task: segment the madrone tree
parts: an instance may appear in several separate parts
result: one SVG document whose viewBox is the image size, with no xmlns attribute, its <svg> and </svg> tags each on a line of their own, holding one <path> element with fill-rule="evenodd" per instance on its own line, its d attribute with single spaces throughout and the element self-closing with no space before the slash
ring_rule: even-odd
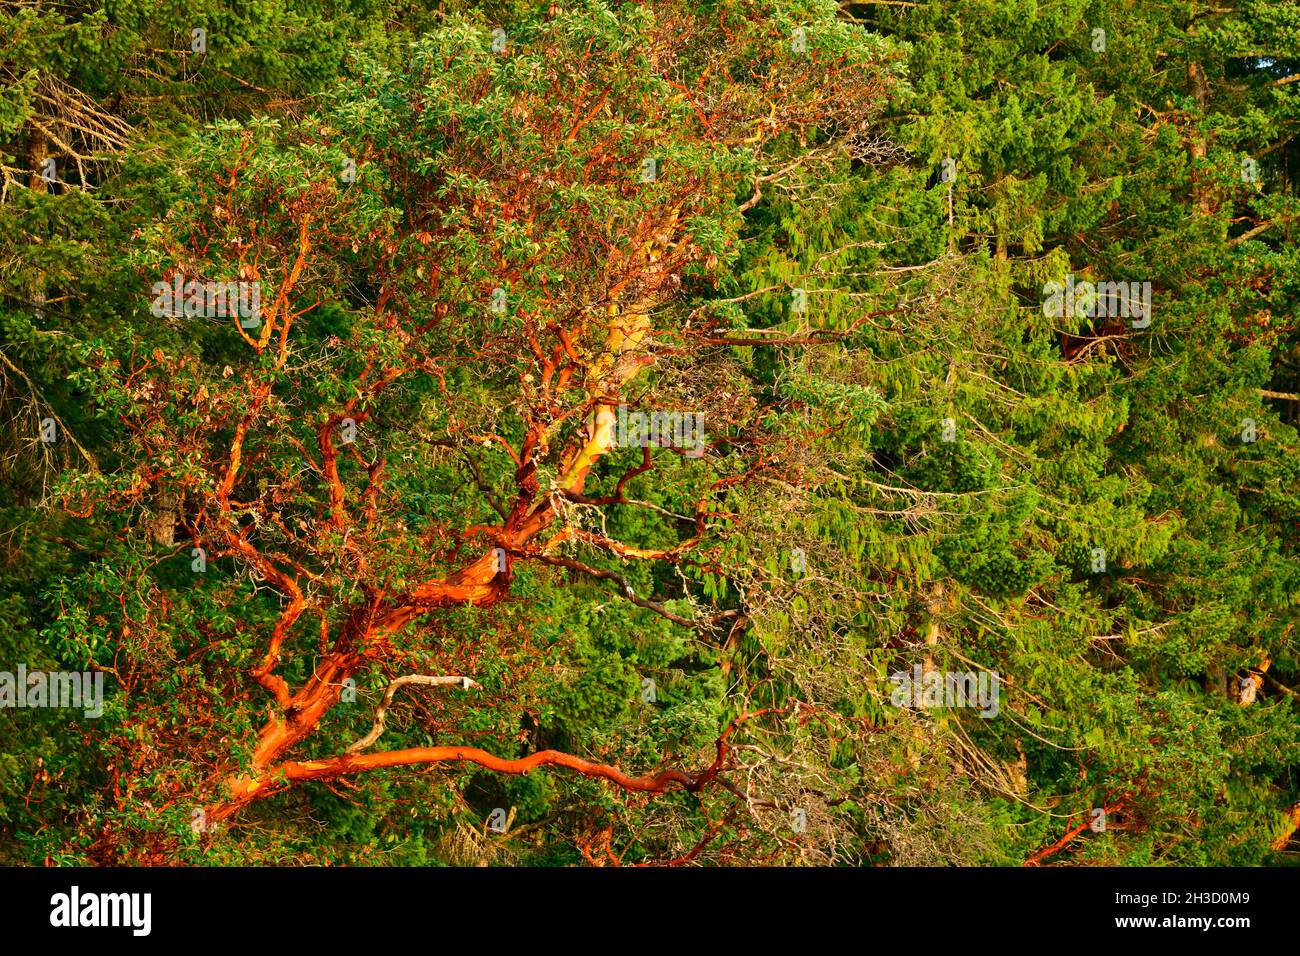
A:
<svg viewBox="0 0 1300 956">
<path fill-rule="evenodd" d="M 137 351 L 88 347 L 86 378 L 106 419 L 123 429 L 116 465 L 66 482 L 67 509 L 106 523 L 115 542 L 76 592 L 64 591 L 58 631 L 68 646 L 116 676 L 106 748 L 109 795 L 93 826 L 102 859 L 173 860 L 192 829 L 211 844 L 251 806 L 311 780 L 341 787 L 369 770 L 473 764 L 509 776 L 552 765 L 627 792 L 718 794 L 728 803 L 697 834 L 701 845 L 762 811 L 788 820 L 791 804 L 732 779 L 739 742 L 766 726 L 819 734 L 812 706 L 794 699 L 704 708 L 705 738 L 683 734 L 677 752 L 652 754 L 589 739 L 581 752 L 535 747 L 510 708 L 520 673 L 535 665 L 543 612 L 505 617 L 528 570 L 545 570 L 551 582 L 596 582 L 624 607 L 658 616 L 706 650 L 732 641 L 744 614 L 701 583 L 719 575 L 729 489 L 788 470 L 800 440 L 771 428 L 764 396 L 731 359 L 734 349 L 783 344 L 814 348 L 824 335 L 750 332 L 714 281 L 739 256 L 744 218 L 766 195 L 833 163 L 872 159 L 871 126 L 895 84 L 896 51 L 819 3 L 655 1 L 644 5 L 583 4 L 502 27 L 457 17 L 417 43 L 405 73 L 365 60 L 310 120 L 222 121 L 194 139 L 177 174 L 173 211 L 137 237 L 140 306 L 123 335 L 145 323 L 168 344 Z M 429 684 L 428 745 L 384 748 L 388 707 Z M 626 423 L 639 413 L 662 423 L 703 415 L 703 440 L 650 443 Z M 781 773 L 808 774 L 804 789 L 835 805 L 824 772 L 792 762 Z M 675 600 L 659 600 L 645 566 L 667 569 Z M 382 691 L 377 710 L 355 700 L 358 684 Z M 175 527 L 158 529 L 159 502 L 176 511 Z M 802 308 L 799 290 L 787 290 L 793 316 Z"/>
</svg>

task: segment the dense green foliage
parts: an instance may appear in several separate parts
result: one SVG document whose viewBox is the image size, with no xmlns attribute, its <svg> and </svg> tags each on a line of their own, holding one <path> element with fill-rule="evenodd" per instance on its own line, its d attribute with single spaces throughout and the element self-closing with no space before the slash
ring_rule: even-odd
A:
<svg viewBox="0 0 1300 956">
<path fill-rule="evenodd" d="M 212 3 L 0 4 L 0 249 L 0 671 L 95 669 L 104 675 L 105 710 L 0 709 L 0 863 L 326 863 L 419 865 L 664 863 L 1251 865 L 1285 862 L 1300 803 L 1300 435 L 1300 252 L 1300 2 L 968 1 L 836 5 L 832 0 L 595 0 L 554 4 Z M 368 733 L 391 680 L 410 675 L 465 675 L 478 685 L 397 689 L 375 752 L 465 745 L 509 761 L 553 750 L 639 777 L 682 768 L 701 784 L 642 792 L 559 765 L 519 773 L 443 758 L 286 779 L 286 762 L 334 759 Z M 261 282 L 261 322 L 157 312 L 155 285 L 177 277 Z M 704 415 L 704 453 L 602 444 L 602 421 L 620 406 Z M 998 710 L 895 707 L 892 674 L 922 670 L 998 674 Z M 1045 310 L 1051 282 L 1149 283 L 1150 320 Z M 258 734 L 312 718 L 264 762 Z M 502 807 L 506 833 L 484 826 Z"/>
</svg>

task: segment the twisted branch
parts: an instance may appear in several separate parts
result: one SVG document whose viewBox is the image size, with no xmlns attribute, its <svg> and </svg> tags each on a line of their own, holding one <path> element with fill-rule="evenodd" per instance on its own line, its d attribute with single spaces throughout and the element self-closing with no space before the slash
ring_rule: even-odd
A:
<svg viewBox="0 0 1300 956">
<path fill-rule="evenodd" d="M 400 687 L 408 685 L 443 686 L 460 684 L 465 690 L 482 686 L 467 677 L 454 675 L 440 676 L 418 675 L 406 675 L 391 681 L 375 714 L 375 720 L 371 730 L 363 737 L 349 747 L 345 753 L 353 754 L 365 749 L 375 742 L 384 731 L 386 713 L 396 692 Z"/>
</svg>

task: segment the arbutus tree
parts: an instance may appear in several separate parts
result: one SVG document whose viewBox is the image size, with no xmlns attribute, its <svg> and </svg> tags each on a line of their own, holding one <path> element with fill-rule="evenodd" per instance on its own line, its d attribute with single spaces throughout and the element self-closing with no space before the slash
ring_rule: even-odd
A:
<svg viewBox="0 0 1300 956">
<path fill-rule="evenodd" d="M 869 158 L 870 129 L 895 83 L 895 51 L 817 2 L 791 7 L 744 0 L 700 7 L 673 2 L 614 8 L 595 3 L 500 29 L 458 18 L 419 42 L 406 73 L 365 62 L 313 119 L 218 124 L 192 142 L 172 214 L 138 236 L 142 320 L 164 326 L 170 343 L 124 362 L 89 346 L 86 379 L 123 435 L 115 467 L 67 482 L 68 510 L 120 529 L 86 602 L 64 600 L 63 638 L 121 683 L 108 768 L 114 805 L 106 810 L 99 851 L 110 858 L 163 859 L 174 844 L 136 845 L 150 818 L 205 828 L 304 781 L 339 781 L 378 768 L 470 763 L 507 775 L 555 765 L 632 792 L 720 789 L 746 802 L 729 778 L 734 737 L 762 721 L 812 719 L 798 700 L 718 714 L 711 748 L 667 756 L 645 771 L 550 748 L 510 756 L 510 739 L 384 749 L 385 713 L 403 687 L 432 685 L 455 717 L 438 728 L 484 734 L 493 722 L 475 718 L 490 687 L 506 691 L 511 660 L 529 658 L 526 636 L 496 661 L 469 637 L 507 604 L 523 567 L 614 585 L 617 599 L 660 616 L 710 647 L 729 641 L 744 615 L 692 591 L 671 606 L 647 598 L 620 567 L 661 566 L 696 584 L 718 573 L 728 488 L 790 468 L 801 439 L 766 427 L 767 408 L 728 350 L 758 345 L 816 346 L 820 336 L 746 334 L 712 285 L 741 248 L 745 214 L 768 192 L 848 157 Z M 385 693 L 369 732 L 330 750 L 309 752 L 361 680 L 378 676 Z M 639 414 L 663 423 L 703 414 L 702 445 L 652 447 L 625 424 Z M 180 502 L 175 532 L 140 541 L 124 530 L 159 501 Z M 619 536 L 620 513 L 650 512 L 650 534 Z M 661 480 L 665 504 L 629 498 L 630 483 Z M 420 673 L 428 651 L 451 671 Z M 216 298 L 217 283 L 244 283 L 242 293 Z"/>
<path fill-rule="evenodd" d="M 289 0 L 224 9 L 15 5 L 7 11 L 3 306 L 0 310 L 0 862 L 715 864 L 762 862 L 1043 865 L 1250 865 L 1284 861 L 1297 844 L 1297 412 L 1295 113 L 1300 52 L 1296 0 L 1238 4 L 999 0 L 842 5 L 839 12 L 783 3 L 583 7 L 522 24 L 512 3 L 317 8 Z M 10 704 L 18 666 L 106 670 L 104 714 Z M 1061 310 L 1049 290 L 1070 279 L 1097 289 L 1104 310 Z M 1116 282 L 1151 292 L 1144 322 L 1116 311 Z"/>
</svg>

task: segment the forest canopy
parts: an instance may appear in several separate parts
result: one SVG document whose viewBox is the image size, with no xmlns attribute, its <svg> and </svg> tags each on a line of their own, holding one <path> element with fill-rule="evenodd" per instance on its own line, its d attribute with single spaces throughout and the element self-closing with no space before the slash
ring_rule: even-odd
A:
<svg viewBox="0 0 1300 956">
<path fill-rule="evenodd" d="M 1281 865 L 1300 853 L 1300 328 L 1300 144 L 1300 1 L 1276 2 L 688 0 L 451 3 L 0 1 L 0 863 L 27 865 Z"/>
</svg>

